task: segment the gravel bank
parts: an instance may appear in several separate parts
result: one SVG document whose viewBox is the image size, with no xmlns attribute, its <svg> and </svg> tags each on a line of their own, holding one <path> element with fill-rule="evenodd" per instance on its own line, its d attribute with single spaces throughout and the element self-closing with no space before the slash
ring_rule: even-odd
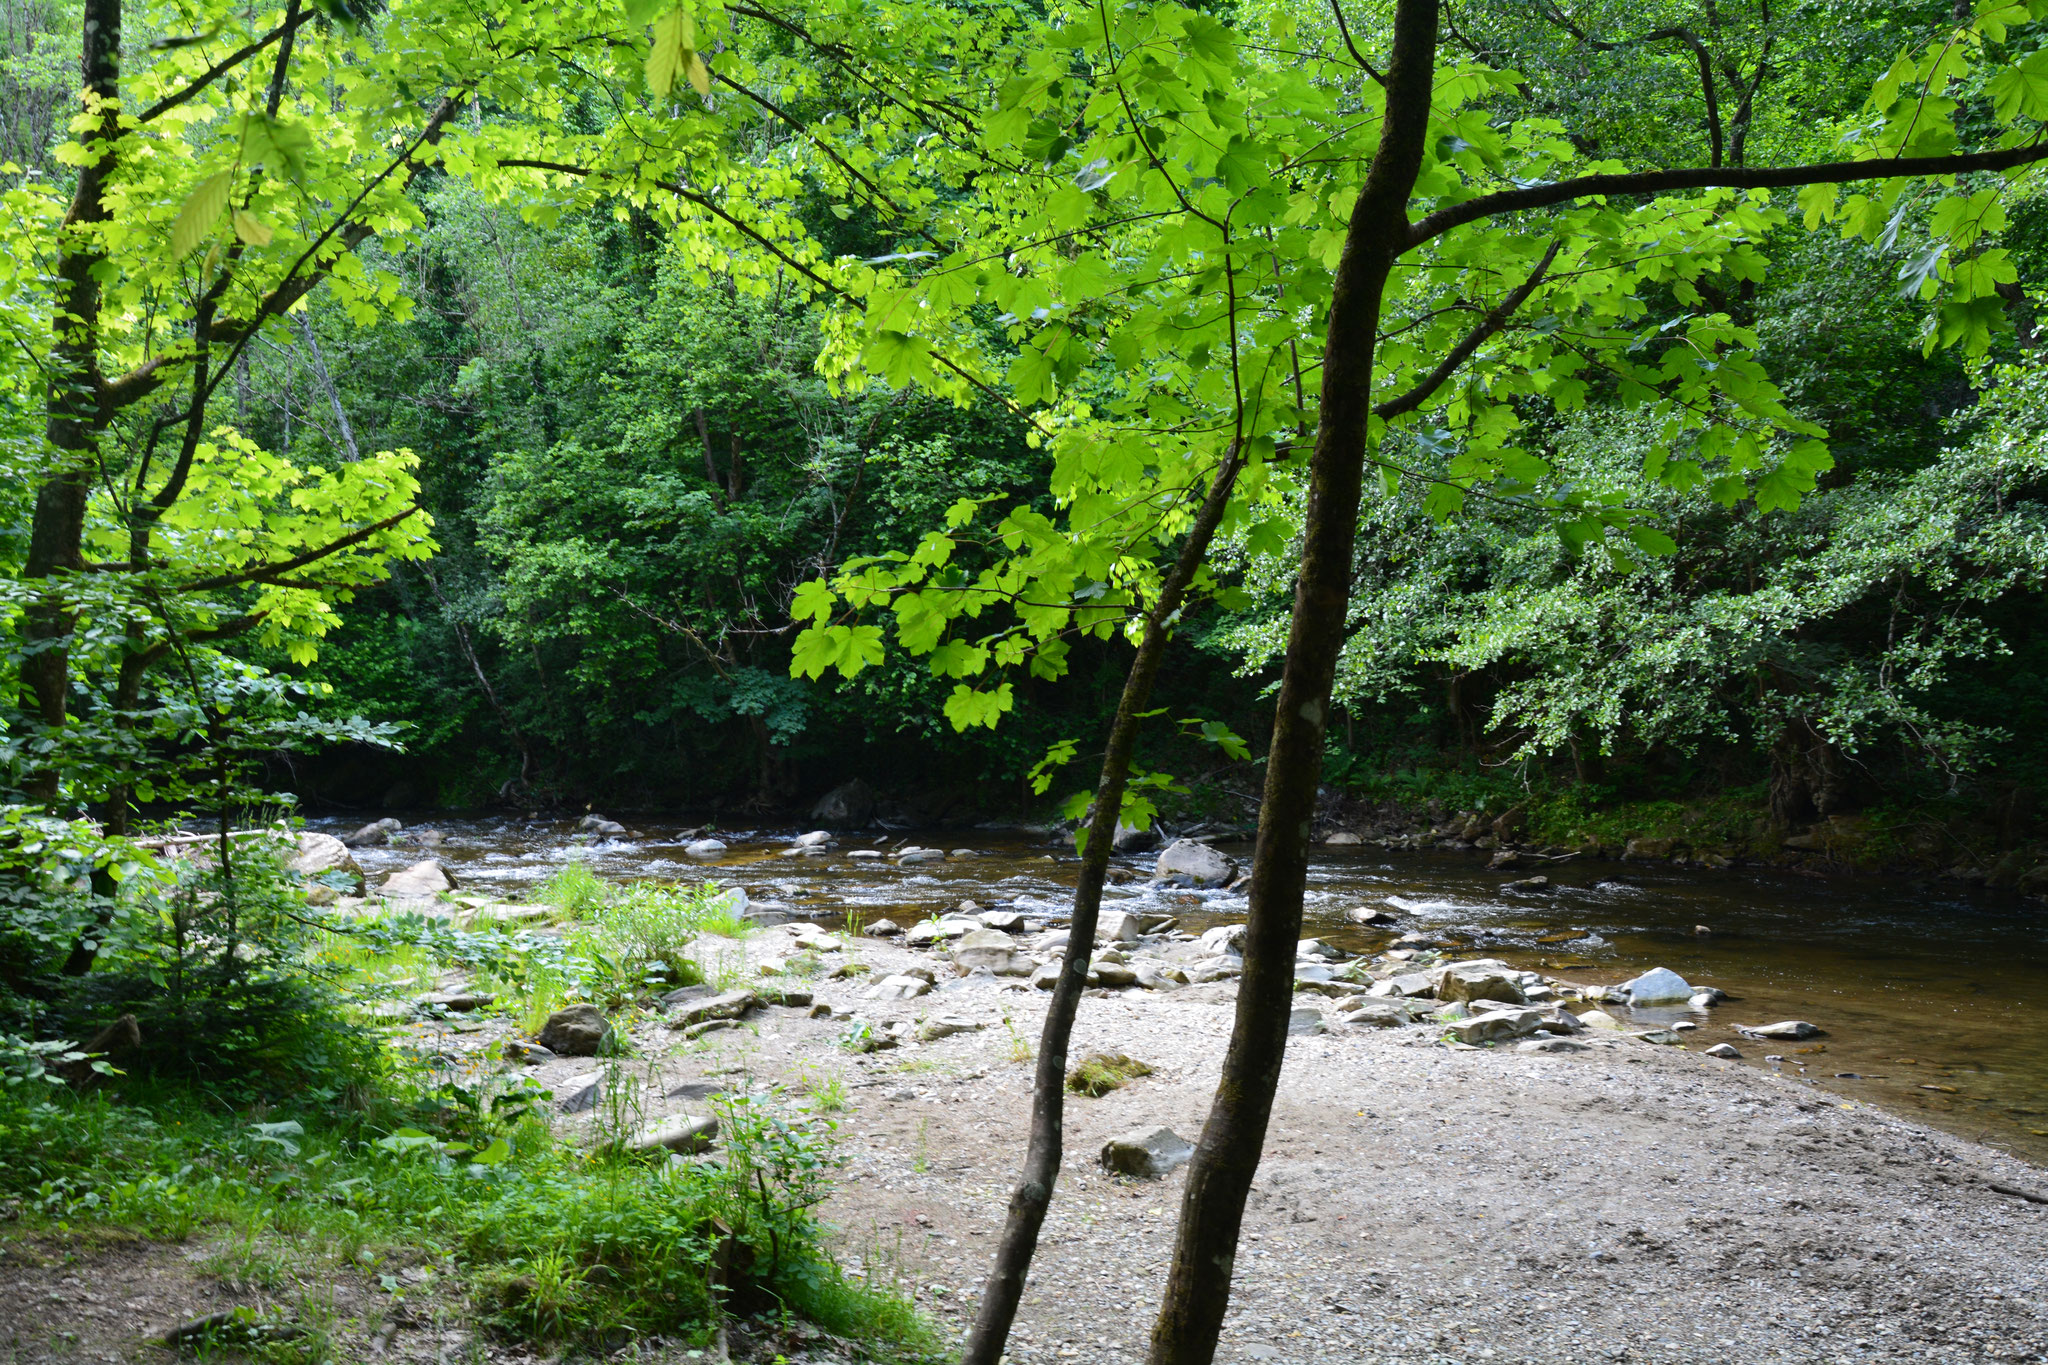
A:
<svg viewBox="0 0 2048 1365">
<path fill-rule="evenodd" d="M 1734 1060 L 1593 1034 L 1582 1053 L 1450 1050 L 1428 1029 L 1340 1028 L 1293 1039 L 1263 1168 L 1250 1205 L 1221 1362 L 1513 1362 L 2048 1361 L 2048 1207 L 1994 1187 L 2048 1196 L 2048 1173 L 2013 1158 Z M 847 1257 L 911 1286 L 939 1319 L 965 1327 L 1000 1224 L 1027 1119 L 1030 1066 L 1016 1057 L 1016 1038 L 1035 1040 L 1046 996 L 987 980 L 897 1003 L 867 1000 L 868 981 L 939 957 L 866 941 L 854 947 L 874 975 L 816 985 L 817 999 L 878 1023 L 957 1014 L 987 1027 L 860 1057 L 837 1045 L 848 1024 L 787 1008 L 766 1009 L 660 1063 L 661 1084 L 703 1076 L 803 1084 L 839 1077 L 850 1095 L 841 1130 L 850 1164 L 828 1211 Z M 1197 1136 L 1230 1026 L 1234 986 L 1223 981 L 1168 992 L 1092 991 L 1081 1013 L 1075 1049 L 1126 1052 L 1155 1071 L 1100 1099 L 1069 1098 L 1068 1159 L 1010 1356 L 1013 1361 L 1138 1362 L 1162 1282 L 1185 1171 L 1154 1181 L 1108 1176 L 1095 1157 L 1108 1136 L 1160 1124 Z M 640 1033 L 646 1056 L 669 1051 L 676 1036 L 656 1024 Z M 750 959 L 788 950 L 780 929 L 755 936 Z"/>
</svg>

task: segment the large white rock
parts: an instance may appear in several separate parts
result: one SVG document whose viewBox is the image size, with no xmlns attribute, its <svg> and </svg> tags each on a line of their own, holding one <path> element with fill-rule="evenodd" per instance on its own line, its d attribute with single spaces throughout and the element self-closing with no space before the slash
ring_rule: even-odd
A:
<svg viewBox="0 0 2048 1365">
<path fill-rule="evenodd" d="M 394 899 L 416 899 L 431 898 L 455 889 L 456 883 L 452 875 L 437 860 L 428 859 L 390 874 L 379 888 L 383 896 Z"/>
<path fill-rule="evenodd" d="M 979 928 L 961 936 L 954 945 L 951 958 L 956 967 L 964 972 L 985 969 L 999 976 L 1029 976 L 1036 966 L 1031 959 L 1017 950 L 1015 942 L 1009 935 L 993 929 Z"/>
<path fill-rule="evenodd" d="M 728 847 L 723 841 L 712 838 L 706 838 L 693 841 L 685 846 L 684 853 L 688 856 L 700 858 L 716 858 L 727 852 Z"/>
<path fill-rule="evenodd" d="M 1629 1003 L 1636 1006 L 1689 1003 L 1697 989 L 1672 970 L 1658 967 L 1622 984 L 1618 989 Z"/>
<path fill-rule="evenodd" d="M 342 873 L 350 879 L 356 894 L 362 894 L 366 884 L 363 870 L 340 839 L 328 834 L 306 831 L 298 835 L 296 851 L 286 864 L 288 870 L 311 881 L 330 873 Z"/>
<path fill-rule="evenodd" d="M 1160 853 L 1155 866 L 1155 877 L 1186 876 L 1199 885 L 1222 885 L 1232 880 L 1237 872 L 1237 864 L 1227 856 L 1211 847 L 1191 840 L 1181 839 L 1174 842 Z"/>
<path fill-rule="evenodd" d="M 1102 914 L 1098 921 L 1095 938 L 1100 943 L 1134 942 L 1142 937 L 1143 924 L 1138 916 L 1129 912 L 1112 910 Z"/>
<path fill-rule="evenodd" d="M 1205 931 L 1198 941 L 1202 951 L 1209 954 L 1240 953 L 1248 927 L 1243 924 L 1217 926 Z"/>
</svg>

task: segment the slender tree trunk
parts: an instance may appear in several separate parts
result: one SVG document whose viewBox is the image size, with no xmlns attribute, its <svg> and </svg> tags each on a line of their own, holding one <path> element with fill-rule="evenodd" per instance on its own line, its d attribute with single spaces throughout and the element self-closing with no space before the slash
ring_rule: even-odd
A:
<svg viewBox="0 0 2048 1365">
<path fill-rule="evenodd" d="M 349 462 L 358 462 L 361 456 L 352 426 L 339 393 L 329 373 L 308 315 L 301 313 L 297 317 L 298 329 L 308 348 L 312 367 L 316 380 L 324 392 L 336 421 L 342 446 Z"/>
<path fill-rule="evenodd" d="M 82 541 L 93 466 L 104 421 L 100 403 L 99 328 L 101 297 L 95 269 L 102 260 L 95 229 L 110 216 L 101 196 L 115 166 L 111 149 L 80 170 L 77 188 L 57 240 L 55 341 L 50 358 L 46 437 L 54 472 L 38 491 L 22 576 L 27 579 L 58 579 L 82 567 Z M 69 686 L 69 636 L 74 622 L 59 585 L 52 584 L 24 616 L 28 652 L 21 671 L 42 724 L 55 728 L 66 723 Z M 85 0 L 82 19 L 81 71 L 87 112 L 98 112 L 101 102 L 117 99 L 122 15 L 121 0 Z M 30 795 L 45 801 L 56 798 L 60 776 L 54 767 L 30 777 Z M 104 113 L 96 136 L 110 143 L 120 133 L 114 113 Z"/>
<path fill-rule="evenodd" d="M 1427 136 L 1439 13 L 1438 0 L 1398 0 L 1386 87 L 1387 118 L 1380 145 L 1352 213 L 1329 312 L 1320 420 L 1311 466 L 1303 550 L 1289 642 L 1277 702 L 1249 895 L 1250 909 L 1234 1027 L 1215 1097 L 1189 1170 L 1168 1284 L 1150 1344 L 1152 1365 L 1211 1365 L 1228 1300 L 1244 1204 L 1260 1157 L 1284 1056 L 1310 837 L 1334 672 L 1344 633 L 1369 422 L 1375 345 L 1386 281 L 1405 244 L 1408 206 Z"/>
<path fill-rule="evenodd" d="M 1239 445 L 1233 444 L 1216 474 L 1179 557 L 1161 584 L 1160 595 L 1146 616 L 1144 633 L 1127 677 L 1109 735 L 1088 830 L 1061 969 L 1041 1035 L 1034 1083 L 1032 1121 L 1024 1166 L 1010 1200 L 1005 1229 L 962 1355 L 962 1365 L 996 1365 L 1002 1358 L 1049 1205 L 1063 1153 L 1063 1110 L 1067 1052 L 1092 953 L 1103 889 L 1139 728 L 1165 648 L 1171 623 L 1182 604 L 1186 588 L 1203 563 L 1228 503 L 1240 464 Z"/>
</svg>

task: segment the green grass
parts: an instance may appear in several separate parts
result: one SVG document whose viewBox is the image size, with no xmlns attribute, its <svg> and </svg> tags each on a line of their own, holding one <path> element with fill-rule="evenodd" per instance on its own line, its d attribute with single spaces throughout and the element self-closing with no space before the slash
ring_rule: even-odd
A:
<svg viewBox="0 0 2048 1365">
<path fill-rule="evenodd" d="M 612 897 L 613 890 L 582 861 L 573 859 L 533 889 L 533 901 L 551 906 L 565 916 L 579 919 L 594 913 Z"/>
<path fill-rule="evenodd" d="M 176 1241 L 207 1233 L 220 1238 L 203 1271 L 239 1291 L 274 1291 L 347 1264 L 378 1278 L 388 1255 L 438 1268 L 478 1319 L 500 1333 L 535 1343 L 595 1346 L 617 1331 L 666 1334 L 701 1346 L 709 1339 L 727 1293 L 777 1298 L 832 1331 L 857 1335 L 900 1357 L 925 1355 L 936 1342 L 905 1301 L 849 1282 L 824 1255 L 812 1209 L 838 1165 L 830 1120 L 766 1097 L 740 1097 L 722 1106 L 724 1165 L 688 1165 L 609 1154 L 562 1141 L 543 1122 L 544 1097 L 515 1076 L 467 1086 L 403 1086 L 349 1117 L 272 1115 L 261 1123 L 207 1106 L 190 1091 L 76 1097 L 65 1091 L 0 1093 L 0 1147 L 22 1155 L 0 1170 L 0 1195 L 20 1200 L 13 1235 L 61 1235 L 84 1224 L 114 1225 L 146 1237 Z M 723 1236 L 730 1242 L 731 1284 L 720 1286 L 711 1270 Z"/>
</svg>

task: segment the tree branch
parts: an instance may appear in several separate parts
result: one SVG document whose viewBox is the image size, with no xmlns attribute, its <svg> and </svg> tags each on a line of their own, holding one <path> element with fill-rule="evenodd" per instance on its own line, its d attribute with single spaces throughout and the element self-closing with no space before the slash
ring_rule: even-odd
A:
<svg viewBox="0 0 2048 1365">
<path fill-rule="evenodd" d="M 1418 246 L 1459 226 L 1506 213 L 1533 210 L 1596 196 L 1653 194 L 1676 190 L 1710 188 L 1792 188 L 1815 184 L 1838 184 L 1869 180 L 1930 177 L 2001 171 L 2048 161 L 2048 143 L 2038 142 L 2023 146 L 1958 156 L 1875 159 L 1764 168 L 1679 168 L 1645 172 L 1598 174 L 1480 196 L 1428 215 L 1410 225 L 1408 247 Z"/>
<path fill-rule="evenodd" d="M 1330 0 L 1330 6 L 1346 48 L 1356 64 L 1374 81 L 1384 86 L 1385 82 L 1381 74 L 1360 51 L 1354 42 L 1339 0 Z"/>
<path fill-rule="evenodd" d="M 286 21 L 261 38 L 239 49 L 197 77 L 191 84 L 159 100 L 141 113 L 137 119 L 138 125 L 145 125 L 203 92 L 223 76 L 279 40 L 288 36 L 314 17 L 310 10 L 287 14 Z"/>
<path fill-rule="evenodd" d="M 1372 413 L 1385 421 L 1415 410 L 1445 383 L 1489 339 L 1498 332 L 1536 289 L 1561 249 L 1562 243 L 1554 240 L 1529 276 L 1480 321 L 1444 358 L 1427 376 L 1401 395 L 1377 404 Z"/>
<path fill-rule="evenodd" d="M 283 560 L 180 585 L 178 591 L 187 593 L 214 590 L 246 583 L 274 579 L 358 544 L 375 534 L 396 525 L 423 509 L 416 504 L 392 516 L 365 526 L 320 548 Z"/>
</svg>

